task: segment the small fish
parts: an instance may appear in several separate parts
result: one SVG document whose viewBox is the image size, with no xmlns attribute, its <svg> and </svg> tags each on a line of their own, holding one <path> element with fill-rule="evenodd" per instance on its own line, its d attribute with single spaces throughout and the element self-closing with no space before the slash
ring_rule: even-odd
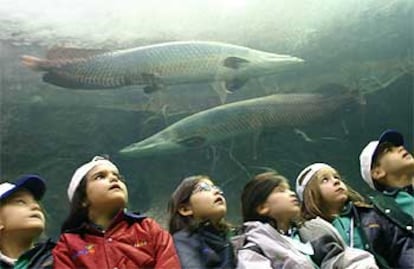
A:
<svg viewBox="0 0 414 269">
<path fill-rule="evenodd" d="M 142 85 L 147 94 L 164 88 L 170 85 L 174 85 L 190 83 L 211 83 L 222 99 L 227 93 L 239 89 L 251 78 L 272 74 L 289 69 L 304 61 L 299 58 L 287 55 L 280 55 L 225 43 L 200 41 L 184 41 L 180 42 L 169 42 L 123 50 L 114 51 L 92 50 L 65 48 L 51 50 L 48 54 L 46 60 L 31 56 L 22 55 L 22 64 L 33 70 L 46 72 L 43 76 L 43 81 L 65 88 L 80 89 L 110 89 L 133 85 Z M 213 85 L 214 82 L 221 82 L 220 87 Z"/>
<path fill-rule="evenodd" d="M 352 92 L 342 94 L 322 94 L 318 93 L 298 94 L 278 94 L 221 105 L 192 115 L 178 121 L 157 133 L 143 140 L 125 147 L 120 151 L 120 155 L 135 157 L 157 154 L 180 152 L 210 145 L 239 135 L 257 132 L 265 128 L 303 126 L 315 121 L 333 117 L 335 112 L 341 110 L 347 105 L 356 102 L 358 97 Z"/>
</svg>

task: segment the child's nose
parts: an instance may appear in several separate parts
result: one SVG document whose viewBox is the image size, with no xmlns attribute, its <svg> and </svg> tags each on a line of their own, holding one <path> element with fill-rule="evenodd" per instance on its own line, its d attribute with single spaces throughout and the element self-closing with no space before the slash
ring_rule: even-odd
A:
<svg viewBox="0 0 414 269">
<path fill-rule="evenodd" d="M 41 208 L 38 202 L 32 202 L 31 205 L 31 209 L 34 210 L 41 210 Z"/>
<path fill-rule="evenodd" d="M 109 182 L 114 182 L 119 181 L 119 178 L 117 176 L 113 175 L 111 175 L 109 180 L 111 181 Z"/>
</svg>

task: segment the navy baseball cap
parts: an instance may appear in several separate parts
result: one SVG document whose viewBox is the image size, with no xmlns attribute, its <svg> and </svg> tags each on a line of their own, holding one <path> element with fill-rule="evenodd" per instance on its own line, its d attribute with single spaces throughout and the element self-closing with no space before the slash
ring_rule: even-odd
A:
<svg viewBox="0 0 414 269">
<path fill-rule="evenodd" d="M 36 200 L 41 200 L 46 190 L 45 180 L 39 176 L 31 174 L 27 174 L 29 175 L 24 175 L 17 179 L 14 183 L 6 182 L 0 184 L 0 201 L 7 198 L 18 190 L 25 189 L 32 193 Z"/>
<path fill-rule="evenodd" d="M 397 147 L 403 145 L 404 145 L 404 139 L 401 133 L 393 129 L 388 129 L 383 132 L 380 136 L 378 140 L 372 141 L 368 143 L 362 151 L 359 158 L 360 160 L 360 169 L 361 175 L 363 179 L 372 189 L 376 190 L 375 186 L 372 179 L 371 172 L 373 162 L 376 158 L 378 154 L 377 150 L 379 145 L 384 142 L 388 142 Z"/>
</svg>

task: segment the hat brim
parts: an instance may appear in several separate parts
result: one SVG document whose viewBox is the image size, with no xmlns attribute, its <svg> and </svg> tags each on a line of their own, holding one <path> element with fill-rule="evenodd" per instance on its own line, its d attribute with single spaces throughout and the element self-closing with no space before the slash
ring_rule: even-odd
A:
<svg viewBox="0 0 414 269">
<path fill-rule="evenodd" d="M 32 193 L 35 199 L 39 201 L 40 200 L 41 200 L 46 190 L 46 186 L 45 181 L 44 179 L 36 175 L 25 175 L 17 179 L 15 183 L 14 182 L 15 187 L 4 193 L 0 198 L 4 199 L 8 197 L 14 193 L 22 189 L 25 189 Z"/>
<path fill-rule="evenodd" d="M 387 130 L 382 133 L 379 139 L 379 144 L 384 143 L 382 142 L 387 142 L 391 143 L 395 146 L 399 146 L 404 145 L 404 139 L 401 133 L 398 132 L 394 130 L 390 129 L 391 130 Z"/>
</svg>

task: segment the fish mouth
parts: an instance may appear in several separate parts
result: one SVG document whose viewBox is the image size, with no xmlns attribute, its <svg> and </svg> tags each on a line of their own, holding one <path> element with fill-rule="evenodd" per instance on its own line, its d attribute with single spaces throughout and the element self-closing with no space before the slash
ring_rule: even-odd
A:
<svg viewBox="0 0 414 269">
<path fill-rule="evenodd" d="M 301 58 L 293 56 L 287 55 L 281 55 L 269 54 L 271 55 L 266 55 L 265 59 L 266 61 L 275 62 L 295 63 L 301 63 L 305 62 L 305 60 Z"/>
<path fill-rule="evenodd" d="M 155 143 L 148 144 L 134 143 L 120 150 L 119 153 L 120 154 L 127 157 L 134 157 L 143 155 L 144 153 L 152 150 L 157 147 Z"/>
<path fill-rule="evenodd" d="M 149 138 L 130 145 L 120 150 L 119 153 L 121 156 L 128 157 L 140 157 L 149 156 L 155 154 L 159 154 L 172 153 L 180 151 L 180 146 L 175 143 L 175 142 L 167 140 L 160 138 L 155 139 L 153 138 Z"/>
</svg>

